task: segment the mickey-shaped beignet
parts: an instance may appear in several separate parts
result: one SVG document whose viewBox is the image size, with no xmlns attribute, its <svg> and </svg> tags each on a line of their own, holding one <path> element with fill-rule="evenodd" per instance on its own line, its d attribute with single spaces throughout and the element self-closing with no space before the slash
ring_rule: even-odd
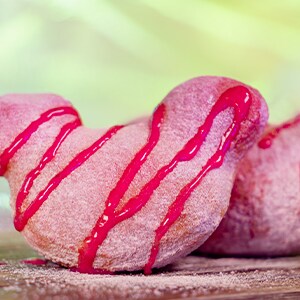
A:
<svg viewBox="0 0 300 300">
<path fill-rule="evenodd" d="M 300 254 L 300 114 L 299 116 L 279 126 L 270 126 L 262 138 L 249 152 L 241 162 L 233 190 L 229 208 L 219 227 L 202 247 L 201 251 L 218 254 L 248 256 L 275 256 Z"/>
<path fill-rule="evenodd" d="M 128 125 L 96 130 L 82 126 L 77 113 L 70 103 L 55 95 L 8 95 L 0 98 L 0 120 L 1 124 L 0 161 L 1 174 L 8 179 L 11 189 L 11 205 L 15 212 L 15 228 L 21 231 L 31 246 L 50 260 L 86 273 L 96 273 L 144 269 L 148 275 L 152 268 L 166 265 L 198 248 L 216 228 L 227 210 L 237 164 L 262 132 L 266 124 L 268 115 L 265 102 L 257 91 L 239 82 L 224 77 L 199 77 L 186 82 L 172 90 L 156 109 L 151 118 L 135 122 Z"/>
</svg>

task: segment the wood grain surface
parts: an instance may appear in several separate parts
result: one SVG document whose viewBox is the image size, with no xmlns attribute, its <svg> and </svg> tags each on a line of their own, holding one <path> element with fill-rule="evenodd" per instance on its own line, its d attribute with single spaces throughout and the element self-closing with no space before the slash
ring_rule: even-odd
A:
<svg viewBox="0 0 300 300">
<path fill-rule="evenodd" d="M 141 273 L 110 275 L 90 275 L 73 273 L 66 269 L 50 263 L 44 266 L 34 266 L 21 263 L 22 259 L 38 256 L 26 244 L 18 233 L 12 232 L 6 232 L 0 231 L 0 261 L 7 263 L 0 266 L 0 299 L 6 300 L 11 299 L 138 299 L 258 299 L 300 299 L 300 257 L 292 257 L 268 259 L 213 258 L 190 256 L 179 261 L 149 276 L 145 276 Z"/>
</svg>

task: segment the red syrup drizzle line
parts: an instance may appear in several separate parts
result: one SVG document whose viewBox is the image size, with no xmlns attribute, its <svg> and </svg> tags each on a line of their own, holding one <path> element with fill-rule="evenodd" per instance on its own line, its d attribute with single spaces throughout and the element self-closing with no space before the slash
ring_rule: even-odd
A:
<svg viewBox="0 0 300 300">
<path fill-rule="evenodd" d="M 62 128 L 59 134 L 56 138 L 55 141 L 43 156 L 37 167 L 35 168 L 27 174 L 20 190 L 17 196 L 16 201 L 16 209 L 15 207 L 16 212 L 14 220 L 14 224 L 16 229 L 21 230 L 24 228 L 22 221 L 20 223 L 22 212 L 21 214 L 22 205 L 24 201 L 28 195 L 34 183 L 34 180 L 39 176 L 41 172 L 50 161 L 54 158 L 63 142 L 70 133 L 79 126 L 81 125 L 80 119 L 76 119 L 75 121 L 67 124 Z"/>
<path fill-rule="evenodd" d="M 34 132 L 36 132 L 41 125 L 51 120 L 52 118 L 69 114 L 70 115 L 74 115 L 78 120 L 80 122 L 79 116 L 76 110 L 71 107 L 61 107 L 55 108 L 49 110 L 41 115 L 38 119 L 34 121 L 20 134 L 19 134 L 8 148 L 6 148 L 0 156 L 0 176 L 3 176 L 7 169 L 9 162 L 19 149 L 23 147 Z"/>
<path fill-rule="evenodd" d="M 21 263 L 32 265 L 40 266 L 42 265 L 46 265 L 47 263 L 47 261 L 43 259 L 25 259 L 27 260 L 22 260 Z"/>
<path fill-rule="evenodd" d="M 17 211 L 15 218 L 15 227 L 18 231 L 22 231 L 28 222 L 31 217 L 35 214 L 42 205 L 48 198 L 53 191 L 58 187 L 61 182 L 75 170 L 79 167 L 101 148 L 112 136 L 124 126 L 115 126 L 111 128 L 102 136 L 88 148 L 82 151 L 78 154 L 69 162 L 67 166 L 50 180 L 45 189 L 39 192 L 37 196 L 29 205 L 25 211 L 21 213 Z M 56 139 L 53 145 L 54 149 L 59 144 L 58 139 Z M 26 198 L 21 198 L 21 206 L 25 199 Z"/>
<path fill-rule="evenodd" d="M 38 195 L 24 212 L 21 212 L 22 205 L 33 185 L 34 181 L 49 162 L 54 158 L 63 142 L 70 133 L 79 126 L 81 125 L 81 120 L 76 110 L 71 107 L 60 107 L 51 109 L 42 114 L 39 118 L 31 123 L 22 133 L 18 135 L 9 147 L 4 150 L 0 157 L 0 176 L 4 175 L 7 169 L 8 164 L 17 151 L 23 147 L 29 139 L 33 133 L 37 131 L 41 125 L 51 120 L 52 118 L 65 115 L 72 115 L 76 117 L 75 121 L 69 123 L 64 126 L 63 127 L 53 143 L 43 156 L 37 167 L 35 168 L 26 175 L 25 180 L 18 194 L 16 201 L 16 210 L 14 222 L 15 227 L 18 231 L 22 231 L 30 218 L 34 215 L 61 181 L 81 165 L 92 155 L 102 147 L 119 129 L 123 128 L 123 126 L 115 126 L 110 129 L 89 148 L 79 153 L 62 171 L 52 178 L 46 188 L 38 194 Z"/>
<path fill-rule="evenodd" d="M 126 168 L 114 189 L 112 189 L 106 201 L 104 211 L 96 223 L 96 224 L 88 237 L 84 240 L 82 245 L 79 249 L 78 268 L 74 268 L 73 270 L 85 273 L 93 274 L 97 273 L 106 274 L 106 270 L 93 269 L 93 264 L 100 244 L 105 240 L 110 230 L 119 222 L 117 218 L 118 216 L 116 212 L 117 207 L 133 179 L 156 145 L 159 140 L 160 134 L 160 128 L 162 124 L 165 113 L 165 105 L 161 104 L 155 109 L 152 119 L 151 130 L 147 142 L 141 150 L 135 155 L 133 159 Z"/>
<path fill-rule="evenodd" d="M 145 274 L 150 274 L 158 253 L 160 241 L 172 225 L 180 216 L 186 202 L 192 192 L 199 184 L 204 176 L 211 170 L 221 166 L 226 153 L 229 149 L 232 142 L 239 132 L 241 122 L 245 119 L 248 114 L 251 102 L 251 96 L 249 90 L 242 86 L 236 86 L 225 91 L 220 97 L 212 109 L 205 122 L 198 130 L 195 136 L 187 142 L 185 146 L 177 153 L 170 163 L 162 167 L 156 174 L 141 190 L 139 194 L 129 200 L 120 211 L 115 210 L 123 195 L 123 191 L 128 189 L 130 181 L 125 183 L 122 179 L 118 182 L 114 190 L 118 198 L 110 195 L 107 200 L 104 212 L 98 220 L 89 237 L 85 239 L 79 251 L 78 266 L 77 271 L 87 273 L 94 273 L 98 271 L 93 268 L 93 265 L 98 249 L 106 238 L 109 232 L 114 226 L 131 217 L 141 210 L 149 200 L 154 191 L 165 177 L 175 169 L 179 162 L 191 160 L 197 153 L 208 135 L 216 116 L 221 112 L 230 107 L 234 108 L 234 120 L 222 138 L 220 145 L 217 151 L 208 161 L 197 176 L 181 190 L 176 199 L 170 207 L 164 220 L 156 231 L 155 241 L 151 250 L 148 262 L 144 268 Z M 152 133 L 161 127 L 162 117 L 157 117 L 160 108 L 158 107 L 153 117 L 152 130 L 146 145 L 129 164 L 129 168 L 140 169 L 141 163 L 138 157 L 145 151 L 149 151 L 148 146 L 153 138 L 157 142 L 159 138 L 159 132 Z M 119 189 L 122 192 L 118 194 Z"/>
<path fill-rule="evenodd" d="M 270 148 L 272 146 L 273 142 L 274 139 L 278 137 L 278 136 L 282 131 L 292 127 L 300 123 L 300 114 L 293 119 L 289 121 L 284 123 L 281 125 L 273 128 L 262 137 L 258 144 L 259 148 L 264 149 Z"/>
</svg>

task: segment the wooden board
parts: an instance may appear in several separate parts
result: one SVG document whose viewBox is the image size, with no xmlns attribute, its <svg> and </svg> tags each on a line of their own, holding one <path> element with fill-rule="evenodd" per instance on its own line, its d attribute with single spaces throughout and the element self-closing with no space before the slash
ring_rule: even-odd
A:
<svg viewBox="0 0 300 300">
<path fill-rule="evenodd" d="M 267 259 L 210 258 L 195 256 L 190 256 L 179 261 L 150 276 L 145 276 L 141 273 L 112 275 L 90 275 L 74 273 L 50 263 L 45 266 L 34 266 L 23 264 L 19 260 L 30 257 L 36 257 L 35 253 L 30 249 L 19 235 L 13 232 L 0 232 L 0 261 L 4 261 L 8 264 L 0 266 L 0 299 L 6 300 L 11 299 L 138 299 L 254 299 L 260 297 L 267 299 L 300 299 L 300 257 Z"/>
</svg>

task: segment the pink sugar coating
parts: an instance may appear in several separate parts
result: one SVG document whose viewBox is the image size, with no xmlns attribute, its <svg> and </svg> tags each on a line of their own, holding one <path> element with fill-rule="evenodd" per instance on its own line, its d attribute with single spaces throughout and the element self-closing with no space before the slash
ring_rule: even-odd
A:
<svg viewBox="0 0 300 300">
<path fill-rule="evenodd" d="M 89 234 L 104 207 L 104 202 L 125 168 L 140 148 L 146 143 L 149 130 L 147 118 L 122 129 L 92 157 L 83 165 L 62 182 L 27 225 L 23 233 L 30 245 L 48 259 L 66 266 L 76 266 L 78 255 L 77 251 L 85 237 Z M 260 94 L 249 86 L 253 100 L 248 118 L 242 125 L 238 136 L 227 155 L 222 167 L 209 173 L 187 201 L 182 215 L 162 240 L 155 267 L 160 267 L 166 265 L 198 248 L 211 234 L 219 224 L 227 209 L 236 169 L 236 165 L 262 132 L 266 124 L 268 116 L 266 104 Z M 112 271 L 127 270 L 140 270 L 146 264 L 154 237 L 154 233 L 180 189 L 192 179 L 218 147 L 221 137 L 232 121 L 232 110 L 226 110 L 216 117 L 211 131 L 201 149 L 192 161 L 180 163 L 176 169 L 164 179 L 144 208 L 133 217 L 114 227 L 98 251 L 94 266 Z M 223 77 L 199 77 L 183 83 L 170 92 L 164 100 L 167 111 L 165 120 L 161 130 L 160 140 L 132 182 L 120 205 L 139 192 L 142 186 L 152 178 L 160 167 L 168 163 L 183 146 L 196 132 L 198 128 L 204 121 L 219 96 L 227 89 L 242 83 Z M 61 105 L 71 105 L 60 97 L 51 95 L 9 96 L 0 99 L 1 135 L 5 137 L 0 153 L 20 131 L 47 109 Z M 11 187 L 11 205 L 14 209 L 14 202 L 25 176 L 37 163 L 58 133 L 63 124 L 72 120 L 70 115 L 51 120 L 42 126 L 16 155 L 10 164 L 6 175 Z M 56 174 L 78 153 L 89 146 L 104 133 L 106 129 L 95 130 L 80 126 L 66 139 L 55 158 L 37 179 L 24 207 L 28 205 L 40 190 L 44 188 L 52 177 Z M 10 104 L 10 96 L 15 105 L 12 112 L 5 115 L 3 107 Z M 13 115 L 19 115 L 20 125 Z M 18 98 L 20 102 L 20 110 L 18 106 Z"/>
<path fill-rule="evenodd" d="M 273 140 L 270 148 L 262 149 L 255 145 L 249 152 L 239 167 L 239 171 L 234 186 L 229 209 L 217 230 L 199 250 L 205 252 L 218 254 L 252 256 L 277 256 L 299 254 L 300 250 L 300 130 L 300 124 L 295 124 L 295 126 L 282 130 L 277 137 Z"/>
</svg>

